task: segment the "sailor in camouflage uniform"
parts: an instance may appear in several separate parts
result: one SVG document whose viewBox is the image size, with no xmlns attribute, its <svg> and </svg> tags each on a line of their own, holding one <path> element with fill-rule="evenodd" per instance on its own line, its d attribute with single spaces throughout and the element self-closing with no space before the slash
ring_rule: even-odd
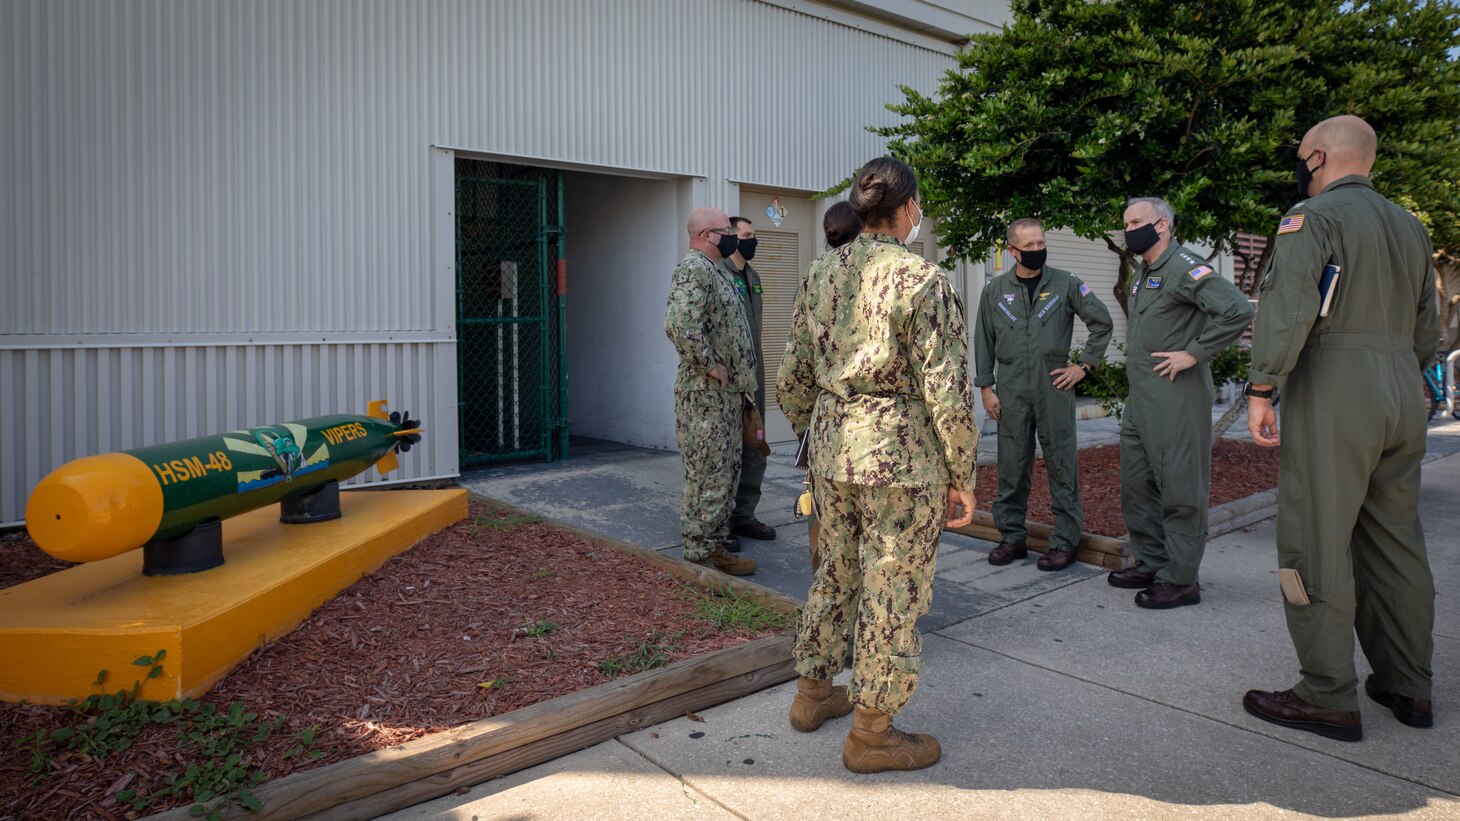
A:
<svg viewBox="0 0 1460 821">
<path fill-rule="evenodd" d="M 676 436 L 685 468 L 682 496 L 681 525 L 684 559 L 734 575 L 754 574 L 755 562 L 729 554 L 724 548 L 740 465 L 744 395 L 757 389 L 755 355 L 749 327 L 736 289 L 719 261 L 738 246 L 738 239 L 723 210 L 699 207 L 689 218 L 690 252 L 673 271 L 664 329 L 680 356 L 675 388 Z"/>
<path fill-rule="evenodd" d="M 863 166 L 849 202 L 867 227 L 855 240 L 820 257 L 808 272 L 794 307 L 791 336 L 778 376 L 778 399 L 794 429 L 810 431 L 810 463 L 823 555 L 804 609 L 794 653 L 800 678 L 790 717 L 794 728 L 806 731 L 857 708 L 843 751 L 843 765 L 856 772 L 917 769 L 936 763 L 941 751 L 932 735 L 903 733 L 890 724 L 916 689 L 921 663 L 917 618 L 929 608 L 937 547 L 942 528 L 971 522 L 977 433 L 973 423 L 963 305 L 943 271 L 907 250 L 922 220 L 915 176 L 903 162 L 881 157 Z M 852 689 L 831 686 L 831 678 L 840 671 L 856 620 Z"/>
</svg>

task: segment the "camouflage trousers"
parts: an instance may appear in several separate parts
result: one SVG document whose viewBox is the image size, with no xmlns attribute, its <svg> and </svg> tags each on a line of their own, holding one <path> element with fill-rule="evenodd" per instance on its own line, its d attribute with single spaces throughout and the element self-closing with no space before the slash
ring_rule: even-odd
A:
<svg viewBox="0 0 1460 821">
<path fill-rule="evenodd" d="M 921 644 L 916 622 L 929 607 L 946 497 L 945 486 L 871 487 L 813 477 L 813 489 L 820 525 L 821 563 L 816 571 L 802 615 L 794 651 L 798 674 L 809 678 L 830 679 L 842 669 L 855 618 L 855 638 L 851 699 L 855 705 L 897 714 L 916 690 L 921 666 Z"/>
<path fill-rule="evenodd" d="M 733 507 L 741 460 L 743 398 L 739 392 L 715 390 L 675 391 L 676 436 L 685 471 L 682 492 L 680 529 L 684 546 L 683 555 L 686 560 L 696 561 L 706 558 L 729 533 L 728 522 Z"/>
</svg>

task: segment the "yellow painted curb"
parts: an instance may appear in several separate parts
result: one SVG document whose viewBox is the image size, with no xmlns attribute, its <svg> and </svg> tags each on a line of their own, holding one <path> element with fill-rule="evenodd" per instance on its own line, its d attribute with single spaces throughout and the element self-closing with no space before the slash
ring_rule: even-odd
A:
<svg viewBox="0 0 1460 821">
<path fill-rule="evenodd" d="M 128 689 L 148 671 L 132 664 L 135 658 L 166 649 L 162 676 L 144 683 L 141 697 L 158 700 L 201 695 L 256 648 L 293 630 L 316 608 L 417 541 L 469 515 L 466 490 L 350 492 L 341 496 L 342 519 L 307 525 L 281 525 L 274 505 L 223 521 L 225 565 L 212 570 L 180 576 L 142 576 L 142 550 L 82 565 L 0 591 L 0 700 L 55 704 L 101 692 Z M 92 685 L 103 668 L 109 672 L 103 687 Z"/>
</svg>

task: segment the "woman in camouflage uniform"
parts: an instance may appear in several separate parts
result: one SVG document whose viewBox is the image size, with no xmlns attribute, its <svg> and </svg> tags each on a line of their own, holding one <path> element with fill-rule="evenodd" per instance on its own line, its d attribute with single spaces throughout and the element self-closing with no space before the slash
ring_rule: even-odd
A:
<svg viewBox="0 0 1460 821">
<path fill-rule="evenodd" d="M 823 555 L 802 616 L 795 652 L 800 680 L 790 716 L 793 727 L 806 732 L 855 709 L 853 725 L 843 749 L 843 764 L 855 772 L 920 769 L 938 761 L 940 745 L 931 735 L 903 733 L 890 723 L 915 690 L 921 665 L 917 618 L 929 608 L 937 545 L 943 527 L 967 525 L 972 519 L 977 432 L 973 422 L 963 305 L 944 272 L 906 249 L 917 235 L 922 218 L 916 179 L 909 166 L 886 156 L 867 163 L 858 175 L 848 200 L 865 227 L 853 241 L 815 260 L 797 297 L 790 340 L 778 376 L 778 402 L 796 431 L 810 429 L 810 464 Z M 856 633 L 851 690 L 830 685 L 841 668 L 855 619 Z"/>
</svg>

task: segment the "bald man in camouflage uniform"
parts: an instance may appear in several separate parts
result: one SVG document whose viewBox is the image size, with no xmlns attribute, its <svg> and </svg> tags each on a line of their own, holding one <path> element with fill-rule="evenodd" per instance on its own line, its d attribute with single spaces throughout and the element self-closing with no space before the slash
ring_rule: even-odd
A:
<svg viewBox="0 0 1460 821">
<path fill-rule="evenodd" d="M 804 608 L 794 652 L 801 677 L 790 717 L 796 729 L 814 730 L 826 716 L 815 710 L 831 701 L 829 680 L 841 670 L 854 621 L 856 626 L 851 701 L 858 711 L 843 752 L 844 765 L 856 772 L 920 768 L 938 760 L 937 741 L 927 734 L 906 734 L 890 726 L 891 717 L 903 708 L 917 687 L 921 665 L 917 619 L 930 605 L 937 547 L 946 516 L 954 525 L 971 520 L 977 433 L 973 425 L 963 307 L 944 271 L 907 251 L 902 239 L 920 206 L 911 198 L 881 233 L 872 229 L 813 262 L 794 307 L 791 337 L 778 376 L 778 399 L 794 430 L 810 429 L 810 464 L 823 556 Z"/>
<path fill-rule="evenodd" d="M 1430 240 L 1416 217 L 1377 193 L 1369 177 L 1378 144 L 1373 128 L 1355 116 L 1326 119 L 1308 132 L 1299 147 L 1299 186 L 1303 199 L 1282 218 L 1263 280 L 1250 370 L 1249 429 L 1258 445 L 1280 444 L 1271 390 L 1283 389 L 1277 546 L 1287 624 L 1300 664 L 1301 679 L 1289 691 L 1248 691 L 1243 707 L 1266 721 L 1350 742 L 1363 738 L 1353 654 L 1355 634 L 1374 671 L 1364 684 L 1365 693 L 1409 727 L 1429 727 L 1433 723 L 1431 696 L 1435 588 L 1418 513 L 1421 465 L 1426 451 L 1427 423 L 1419 370 L 1434 357 L 1440 334 Z M 1338 267 L 1326 316 L 1322 315 L 1324 270 Z"/>
<path fill-rule="evenodd" d="M 728 272 L 720 264 L 723 254 L 731 253 L 739 241 L 725 213 L 717 209 L 701 208 L 693 212 L 688 226 L 691 250 L 673 271 L 664 329 L 681 357 L 675 382 L 676 436 L 686 472 L 682 492 L 681 529 L 684 559 L 734 575 L 750 575 L 757 569 L 754 561 L 732 555 L 725 548 L 741 457 L 744 395 L 756 391 L 756 364 L 752 338 L 740 299 Z"/>
</svg>

